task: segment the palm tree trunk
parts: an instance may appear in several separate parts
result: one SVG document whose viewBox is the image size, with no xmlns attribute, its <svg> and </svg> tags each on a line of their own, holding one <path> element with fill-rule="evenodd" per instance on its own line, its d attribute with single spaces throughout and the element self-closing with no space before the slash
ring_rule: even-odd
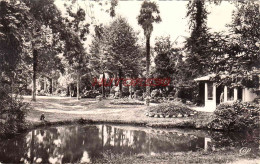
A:
<svg viewBox="0 0 260 164">
<path fill-rule="evenodd" d="M 36 101 L 36 78 L 37 66 L 38 54 L 37 50 L 33 50 L 33 81 L 32 96 L 32 101 Z"/>
<path fill-rule="evenodd" d="M 146 41 L 146 80 L 150 78 L 150 38 L 151 37 L 147 36 Z M 146 103 L 148 107 L 149 105 L 150 89 L 150 86 L 148 85 L 146 85 Z"/>
</svg>

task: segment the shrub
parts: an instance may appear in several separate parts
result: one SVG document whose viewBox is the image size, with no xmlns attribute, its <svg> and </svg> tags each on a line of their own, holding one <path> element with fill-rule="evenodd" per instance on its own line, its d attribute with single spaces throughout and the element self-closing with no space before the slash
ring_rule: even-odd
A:
<svg viewBox="0 0 260 164">
<path fill-rule="evenodd" d="M 99 91 L 95 90 L 89 90 L 91 91 L 86 91 L 80 96 L 83 98 L 97 98 L 95 97 L 100 95 Z"/>
<path fill-rule="evenodd" d="M 136 90 L 134 93 L 135 96 L 136 94 L 136 97 L 140 97 L 143 96 L 143 92 L 140 90 Z"/>
<path fill-rule="evenodd" d="M 243 131 L 258 128 L 259 124 L 259 115 L 260 109 L 259 105 L 254 103 L 240 102 L 237 101 L 232 104 L 221 104 L 217 106 L 217 108 L 214 113 L 213 119 L 210 124 L 209 126 L 214 129 L 228 130 L 239 131 Z"/>
<path fill-rule="evenodd" d="M 153 90 L 151 93 L 151 97 L 156 97 L 160 96 L 160 91 L 157 89 Z"/>
<path fill-rule="evenodd" d="M 19 131 L 24 128 L 25 122 L 25 117 L 29 104 L 24 102 L 22 98 L 17 96 L 12 97 L 10 93 L 9 95 L 7 90 L 3 88 L 0 88 L 0 117 L 1 121 L 0 132 L 3 134 L 15 133 Z"/>
<path fill-rule="evenodd" d="M 129 88 L 127 87 L 122 87 L 122 96 L 124 97 L 128 97 L 130 95 Z"/>
<path fill-rule="evenodd" d="M 39 91 L 37 95 L 40 96 L 46 96 L 46 94 L 44 90 L 41 90 L 40 93 Z"/>
<path fill-rule="evenodd" d="M 191 115 L 189 114 L 194 113 L 194 111 L 188 107 L 186 105 L 179 102 L 172 102 L 168 103 L 163 103 L 156 106 L 149 107 L 149 112 L 161 114 L 170 115 L 176 115 L 180 114 L 185 115 L 183 114 Z"/>
</svg>

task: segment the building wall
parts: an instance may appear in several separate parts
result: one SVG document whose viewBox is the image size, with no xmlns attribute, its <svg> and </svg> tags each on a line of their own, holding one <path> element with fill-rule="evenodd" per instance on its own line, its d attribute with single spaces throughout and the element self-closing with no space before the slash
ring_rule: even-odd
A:
<svg viewBox="0 0 260 164">
<path fill-rule="evenodd" d="M 251 88 L 244 88 L 243 91 L 243 97 L 242 98 L 243 102 L 249 102 L 254 100 L 257 96 L 257 94 L 253 93 Z"/>
<path fill-rule="evenodd" d="M 254 100 L 257 96 L 257 94 L 256 94 L 251 90 L 253 89 L 247 88 L 243 88 L 242 93 L 242 102 L 250 102 Z M 236 88 L 234 88 L 234 100 L 229 101 L 227 98 L 227 86 L 225 86 L 224 89 L 224 102 L 227 103 L 231 103 L 237 100 L 238 100 L 238 89 Z"/>
<path fill-rule="evenodd" d="M 208 97 L 208 82 L 205 82 L 205 90 L 204 95 L 205 105 L 206 111 L 213 112 L 216 108 L 216 85 L 217 84 L 213 83 L 213 96 L 212 100 L 209 100 Z M 243 88 L 242 93 L 242 101 L 245 102 L 250 102 L 254 100 L 257 96 L 257 94 L 253 93 L 252 89 L 248 88 Z M 224 103 L 232 103 L 237 100 L 238 100 L 238 89 L 236 88 L 235 87 L 233 92 L 234 94 L 234 99 L 232 100 L 228 100 L 227 90 L 228 90 L 227 86 L 224 86 Z"/>
</svg>

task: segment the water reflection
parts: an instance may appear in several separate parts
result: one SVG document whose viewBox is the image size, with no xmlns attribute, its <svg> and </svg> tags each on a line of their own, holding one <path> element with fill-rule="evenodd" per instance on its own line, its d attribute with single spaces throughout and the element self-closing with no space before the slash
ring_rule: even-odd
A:
<svg viewBox="0 0 260 164">
<path fill-rule="evenodd" d="M 206 151 L 214 149 L 218 147 L 223 147 L 228 144 L 232 147 L 243 147 L 247 141 L 245 141 L 240 138 L 235 138 L 219 133 L 215 133 L 209 137 L 202 137 L 184 132 L 183 133 L 167 130 L 157 130 L 146 128 L 140 128 L 116 126 L 104 125 L 90 125 L 82 126 L 76 125 L 74 126 L 67 126 L 55 127 L 44 129 L 34 130 L 26 134 L 21 135 L 9 140 L 0 141 L 0 162 L 17 163 L 17 162 L 26 163 L 72 163 L 79 162 L 83 163 L 92 162 L 102 157 L 102 152 L 110 151 L 113 153 L 123 153 L 129 155 L 143 153 L 150 154 L 166 152 L 177 152 L 196 151 L 203 148 Z M 254 141 L 246 145 L 253 148 L 253 150 L 257 151 L 258 147 Z"/>
</svg>

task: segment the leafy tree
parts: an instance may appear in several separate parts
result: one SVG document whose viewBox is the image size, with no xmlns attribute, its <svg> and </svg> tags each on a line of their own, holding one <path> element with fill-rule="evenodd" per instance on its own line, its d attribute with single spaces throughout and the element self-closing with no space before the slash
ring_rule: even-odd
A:
<svg viewBox="0 0 260 164">
<path fill-rule="evenodd" d="M 33 40 L 31 36 L 34 34 L 30 31 L 35 27 L 37 23 L 30 13 L 28 8 L 27 7 L 24 3 L 18 3 L 18 4 L 13 1 L 2 1 L 1 4 L 1 35 L 2 33 L 3 37 L 1 40 L 3 47 L 2 49 L 4 53 L 1 53 L 3 58 L 4 63 L 6 64 L 10 61 L 9 66 L 13 67 L 10 69 L 13 75 L 15 69 L 17 69 L 19 64 L 24 59 L 30 58 L 30 56 L 25 57 L 26 53 L 31 54 L 31 49 Z M 14 76 L 12 75 L 11 75 L 12 78 Z"/>
<path fill-rule="evenodd" d="M 140 57 L 139 45 L 137 43 L 137 38 L 136 34 L 131 26 L 127 23 L 126 19 L 122 18 L 123 17 L 119 17 L 113 21 L 109 26 L 107 29 L 108 30 L 107 32 L 108 36 L 106 37 L 107 49 L 107 54 L 109 59 L 110 57 L 113 63 L 113 69 L 117 70 L 119 74 L 121 72 L 123 76 L 124 75 L 132 76 L 136 76 L 136 73 L 138 73 L 138 62 L 137 62 Z M 112 70 L 112 68 L 109 69 Z M 120 75 L 119 76 L 121 79 Z"/>
<path fill-rule="evenodd" d="M 73 38 L 67 38 L 65 42 L 66 42 L 65 52 L 64 54 L 69 63 L 76 72 L 77 76 L 77 97 L 79 100 L 80 96 L 80 82 L 81 76 L 83 73 L 87 68 L 88 57 L 87 56 L 85 51 L 84 44 L 83 42 L 86 40 L 86 36 L 89 32 L 89 25 L 91 24 L 86 23 L 86 16 L 85 12 L 82 8 L 78 8 L 76 12 L 74 14 L 73 9 L 73 5 L 67 8 L 67 12 L 68 12 L 70 18 L 72 18 L 73 19 L 66 18 L 67 28 L 71 33 L 73 35 L 69 35 Z"/>
<path fill-rule="evenodd" d="M 260 23 L 259 3 L 252 1 L 248 1 L 246 2 L 241 2 L 237 3 L 237 9 L 233 13 L 232 22 L 228 25 L 231 29 L 229 34 L 222 36 L 220 48 L 222 44 L 222 54 L 217 61 L 218 67 L 218 72 L 228 74 L 227 78 L 221 79 L 217 76 L 214 80 L 224 83 L 227 85 L 231 85 L 238 86 L 236 85 L 244 86 L 252 88 L 259 88 L 259 70 L 260 56 L 259 58 L 260 50 L 259 52 L 260 46 L 260 33 L 259 26 L 260 28 Z"/>
<path fill-rule="evenodd" d="M 173 75 L 174 71 L 174 62 L 170 60 L 172 58 L 173 52 L 172 54 L 173 50 L 172 44 L 170 40 L 170 39 L 169 35 L 168 37 L 164 37 L 156 38 L 155 47 L 155 51 L 157 54 L 154 60 L 155 64 L 155 76 L 158 78 L 169 78 Z"/>
<path fill-rule="evenodd" d="M 43 72 L 46 73 L 48 68 L 58 65 L 59 61 L 57 57 L 58 52 L 60 52 L 61 42 L 59 42 L 59 38 L 57 36 L 57 28 L 52 28 L 56 25 L 57 20 L 61 20 L 60 14 L 53 3 L 53 0 L 41 1 L 23 0 L 18 3 L 15 1 L 6 1 L 2 2 L 3 7 L 2 14 L 2 18 L 3 30 L 4 34 L 8 34 L 7 38 L 10 38 L 11 35 L 16 35 L 17 44 L 23 45 L 19 47 L 12 45 L 8 48 L 20 50 L 20 52 L 17 57 L 12 59 L 20 59 L 18 68 L 20 69 L 22 74 L 30 77 L 33 73 L 33 91 L 32 98 L 35 102 L 36 98 L 36 78 L 40 76 Z M 51 17 L 50 13 L 47 11 L 57 15 Z M 45 62 L 47 61 L 55 61 L 55 64 L 50 64 L 53 62 Z M 10 30 L 6 30 L 7 26 Z M 45 58 L 48 56 L 49 54 L 49 58 Z M 11 24 L 12 28 L 9 27 Z M 31 64 L 32 66 L 32 71 L 31 68 Z"/>
<path fill-rule="evenodd" d="M 137 17 L 138 23 L 143 29 L 144 30 L 144 34 L 146 38 L 146 78 L 148 79 L 150 76 L 150 39 L 153 29 L 153 23 L 157 23 L 161 22 L 161 18 L 159 14 L 160 12 L 156 3 L 154 2 L 150 2 L 145 0 L 142 4 L 141 7 L 139 16 Z M 150 96 L 150 85 L 146 86 L 146 95 L 148 99 Z M 149 103 L 149 98 L 148 101 L 147 106 Z"/>
<path fill-rule="evenodd" d="M 237 7 L 237 10 L 233 13 L 233 17 L 232 22 L 229 26 L 231 29 L 231 36 L 228 43 L 228 51 L 229 57 L 233 59 L 233 63 L 229 63 L 236 66 L 236 68 L 233 68 L 232 71 L 242 71 L 240 70 L 248 71 L 252 71 L 252 69 L 257 68 L 259 69 L 260 57 L 259 55 L 260 53 L 260 8 L 259 3 L 252 1 L 248 1 L 246 2 L 240 2 Z"/>
<path fill-rule="evenodd" d="M 188 16 L 190 20 L 189 23 L 189 27 L 191 31 L 191 36 L 187 39 L 185 47 L 186 47 L 187 51 L 187 62 L 190 72 L 190 76 L 192 79 L 197 76 L 202 75 L 209 72 L 209 67 L 211 64 L 210 60 L 211 56 L 208 51 L 209 50 L 209 46 L 208 46 L 210 35 L 208 31 L 207 24 L 207 17 L 208 13 L 206 9 L 205 1 L 203 0 L 190 0 L 187 6 L 188 9 L 187 14 L 187 18 Z"/>
<path fill-rule="evenodd" d="M 106 72 L 112 74 L 118 74 L 119 80 L 124 76 L 137 76 L 138 73 L 139 63 L 137 62 L 140 57 L 140 49 L 137 43 L 137 38 L 136 34 L 133 29 L 127 22 L 124 18 L 119 17 L 113 21 L 110 25 L 103 28 L 100 36 L 95 36 L 91 46 L 92 65 L 96 65 L 97 72 L 102 73 Z M 122 92 L 122 82 L 119 83 L 120 92 Z"/>
<path fill-rule="evenodd" d="M 155 47 L 155 51 L 157 55 L 154 60 L 155 64 L 155 69 L 153 75 L 154 76 L 158 78 L 170 78 L 171 80 L 170 87 L 168 93 L 169 93 L 174 87 L 177 93 L 181 87 L 187 83 L 187 78 L 188 78 L 185 73 L 187 72 L 184 60 L 183 59 L 182 49 L 178 48 L 174 48 L 173 44 L 170 40 L 170 39 L 169 35 L 168 37 L 162 37 L 156 38 Z M 165 88 L 163 87 L 159 87 L 163 89 Z"/>
<path fill-rule="evenodd" d="M 100 74 L 102 74 L 102 96 L 105 97 L 105 73 L 113 74 L 111 73 L 113 73 L 110 68 L 112 67 L 111 60 L 111 56 L 110 58 L 107 54 L 107 44 L 105 40 L 106 40 L 108 30 L 106 28 L 108 27 L 104 27 L 101 25 L 97 26 L 95 26 L 95 34 L 93 38 L 92 42 L 90 46 L 90 68 L 92 68 L 92 75 L 94 75 L 94 77 L 99 77 Z"/>
</svg>

